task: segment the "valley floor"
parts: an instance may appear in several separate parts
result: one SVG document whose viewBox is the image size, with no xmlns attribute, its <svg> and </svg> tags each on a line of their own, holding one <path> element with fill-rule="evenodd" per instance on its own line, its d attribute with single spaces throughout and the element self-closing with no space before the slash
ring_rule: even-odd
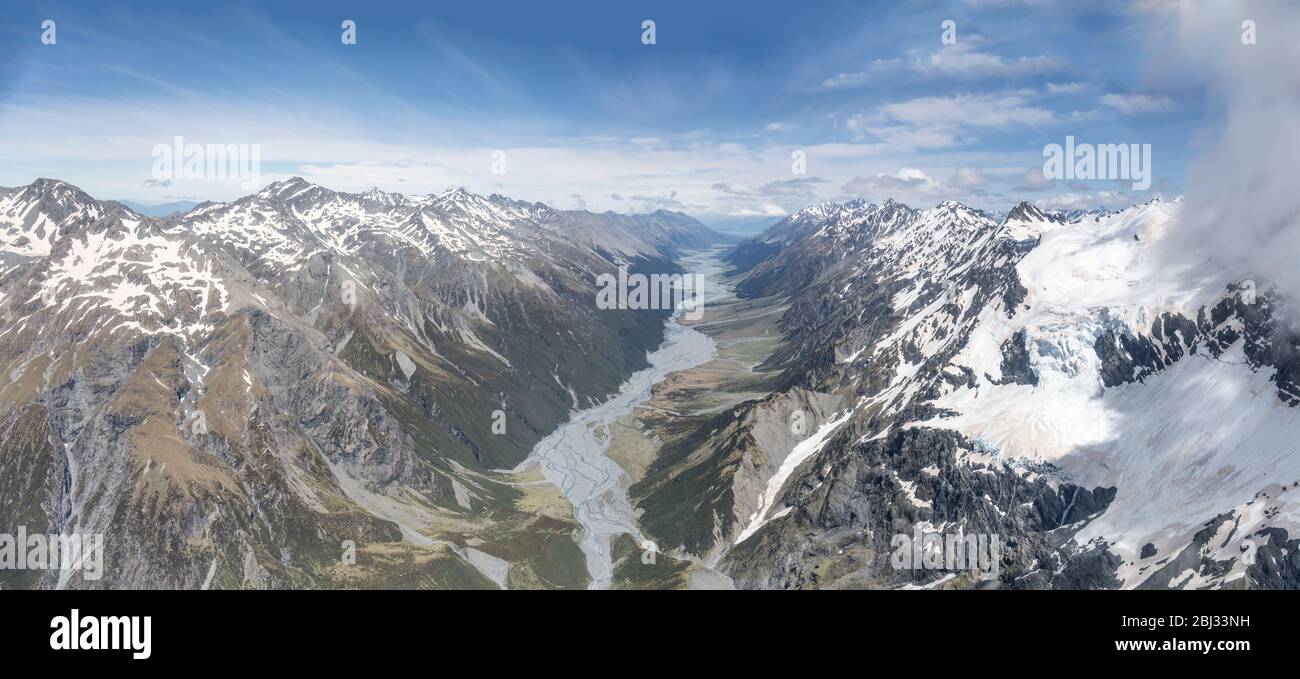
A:
<svg viewBox="0 0 1300 679">
<path fill-rule="evenodd" d="M 727 292 L 716 299 L 708 297 L 702 318 L 694 321 L 682 319 L 680 323 L 711 338 L 717 350 L 709 361 L 672 373 L 653 388 L 651 398 L 613 424 L 608 456 L 627 472 L 621 483 L 624 492 L 643 478 L 667 442 L 684 434 L 688 419 L 723 411 L 745 401 L 762 398 L 772 392 L 777 372 L 765 371 L 761 366 L 781 346 L 782 338 L 778 324 L 786 308 L 783 298 L 740 299 Z M 658 553 L 654 564 L 632 563 L 637 554 L 625 554 L 625 567 L 616 570 L 615 586 L 628 587 L 731 588 L 730 578 L 697 561 L 683 561 Z"/>
</svg>

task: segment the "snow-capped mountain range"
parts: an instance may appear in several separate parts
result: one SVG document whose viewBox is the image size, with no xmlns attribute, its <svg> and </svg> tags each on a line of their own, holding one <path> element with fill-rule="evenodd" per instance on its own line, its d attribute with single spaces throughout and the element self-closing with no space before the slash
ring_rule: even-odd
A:
<svg viewBox="0 0 1300 679">
<path fill-rule="evenodd" d="M 8 380 L 0 390 L 0 520 L 38 532 L 104 533 L 112 582 L 61 581 L 56 573 L 4 573 L 22 586 L 327 586 L 344 584 L 333 568 L 341 542 L 429 542 L 428 533 L 447 535 L 445 553 L 431 578 L 464 577 L 462 584 L 493 586 L 484 557 L 466 542 L 529 540 L 540 546 L 564 532 L 565 523 L 518 510 L 522 486 L 508 472 L 571 411 L 613 393 L 662 340 L 665 311 L 640 312 L 596 309 L 596 277 L 619 269 L 674 272 L 680 253 L 721 242 L 720 237 L 681 213 L 622 215 L 573 212 L 455 189 L 429 196 L 335 192 L 295 177 L 233 202 L 201 204 L 185 215 L 152 219 L 53 179 L 0 191 L 0 366 Z M 571 557 L 566 547 L 526 555 L 514 573 L 555 572 L 547 560 Z M 429 553 L 405 554 L 388 547 L 381 556 L 429 561 Z M 392 570 L 375 567 L 364 577 L 387 578 Z M 406 527 L 440 525 L 420 535 Z"/>
<path fill-rule="evenodd" d="M 518 463 L 571 413 L 612 395 L 663 340 L 665 312 L 599 310 L 594 303 L 597 275 L 619 269 L 677 272 L 683 255 L 723 241 L 680 212 L 627 215 L 576 212 L 455 189 L 436 195 L 336 192 L 295 177 L 229 203 L 202 203 L 183 215 L 149 218 L 54 179 L 0 191 L 0 465 L 0 521 L 36 532 L 104 533 L 106 580 L 42 571 L 0 572 L 3 587 L 583 587 L 586 581 L 572 511 L 557 491 Z M 652 452 L 651 474 L 628 489 L 643 533 L 668 557 L 707 564 L 741 587 L 1300 587 L 1300 337 L 1288 322 L 1293 302 L 1248 271 L 1231 271 L 1170 242 L 1183 204 L 1156 200 L 1116 212 L 1060 213 L 1023 203 L 1001 216 L 949 201 L 921 211 L 893 201 L 825 203 L 802 209 L 727 252 L 737 293 L 781 311 L 779 348 L 758 369 L 776 375 L 770 392 L 729 407 L 672 417 L 672 453 Z M 916 531 L 1000 536 L 998 574 L 891 568 L 892 537 Z M 358 568 L 340 566 L 340 545 L 359 544 Z M 784 433 L 794 411 L 809 415 L 811 426 Z"/>
<path fill-rule="evenodd" d="M 1295 587 L 1298 583 L 1296 527 L 1300 517 L 1300 358 L 1300 336 L 1283 321 L 1287 300 L 1247 271 L 1226 271 L 1201 253 L 1176 251 L 1168 240 L 1183 204 L 1156 200 L 1120 211 L 1066 216 L 1022 203 L 1001 218 L 953 202 L 918 211 L 895 202 L 822 204 L 799 211 L 730 252 L 742 295 L 789 298 L 781 325 L 787 344 L 766 365 L 781 373 L 778 392 L 698 423 L 699 430 L 723 432 L 700 443 L 664 476 L 709 478 L 712 492 L 698 525 L 659 528 L 658 543 L 715 563 L 745 587 L 967 586 L 1044 587 Z M 992 584 L 966 572 L 899 571 L 890 567 L 891 536 L 922 532 L 1000 535 L 1005 542 L 999 578 Z M 796 444 L 772 449 L 773 419 L 797 409 L 815 415 L 814 425 Z M 653 517 L 672 487 L 646 488 L 638 502 Z"/>
</svg>

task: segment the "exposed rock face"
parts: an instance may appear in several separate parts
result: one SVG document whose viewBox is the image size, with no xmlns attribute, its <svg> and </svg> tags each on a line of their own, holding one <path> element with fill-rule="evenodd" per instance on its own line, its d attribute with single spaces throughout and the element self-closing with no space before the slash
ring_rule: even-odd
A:
<svg viewBox="0 0 1300 679">
<path fill-rule="evenodd" d="M 837 400 L 824 394 L 795 389 L 682 425 L 692 427 L 692 433 L 665 446 L 642 480 L 630 489 L 643 511 L 639 523 L 658 538 L 660 547 L 678 549 L 711 562 L 762 510 L 780 510 L 763 506 L 764 491 L 798 442 L 807 436 L 815 422 L 824 421 L 836 409 Z"/>
<path fill-rule="evenodd" d="M 458 190 L 419 198 L 384 193 L 342 194 L 294 178 L 232 203 L 200 205 L 186 215 L 153 220 L 50 179 L 0 194 L 0 367 L 8 377 L 0 395 L 0 529 L 104 535 L 104 575 L 98 581 L 52 571 L 5 571 L 0 585 L 34 587 L 501 586 L 581 586 L 564 575 L 576 553 L 572 522 L 531 504 L 554 501 L 523 490 L 509 471 L 573 409 L 610 395 L 662 339 L 664 311 L 600 310 L 595 305 L 596 275 L 619 268 L 673 272 L 681 250 L 718 241 L 715 234 L 679 213 L 626 216 L 576 213 Z M 358 550 L 361 570 L 347 570 L 347 544 Z"/>
<path fill-rule="evenodd" d="M 958 435 L 942 430 L 911 429 L 865 444 L 846 444 L 850 449 L 789 488 L 786 503 L 796 507 L 784 524 L 794 529 L 767 531 L 737 546 L 728 554 L 729 570 L 739 586 L 788 588 L 821 587 L 877 587 L 927 583 L 943 574 L 920 568 L 900 570 L 891 567 L 894 535 L 912 535 L 918 524 L 930 528 L 961 524 L 965 534 L 998 535 L 1001 543 L 997 580 L 982 581 L 976 573 L 963 576 L 972 586 L 1000 586 L 1020 588 L 1113 586 L 1116 582 L 1109 571 L 1093 567 L 1084 550 L 1069 541 L 1072 527 L 1105 510 L 1116 489 L 1086 489 L 1070 485 L 1054 486 L 1041 476 L 1031 481 L 993 465 L 968 462 L 972 452 Z"/>
<path fill-rule="evenodd" d="M 1010 383 L 1032 385 L 1038 385 L 1038 376 L 1034 373 L 1030 360 L 1030 356 L 1026 342 L 1027 333 L 1021 329 L 1009 339 L 1003 343 L 1001 348 L 1003 357 L 1000 367 L 1002 374 L 1001 383 Z"/>
</svg>

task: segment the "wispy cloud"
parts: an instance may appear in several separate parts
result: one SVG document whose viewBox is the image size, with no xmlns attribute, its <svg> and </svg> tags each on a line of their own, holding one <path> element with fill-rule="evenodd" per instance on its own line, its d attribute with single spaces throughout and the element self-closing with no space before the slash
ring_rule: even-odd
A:
<svg viewBox="0 0 1300 679">
<path fill-rule="evenodd" d="M 924 97 L 884 104 L 871 113 L 851 115 L 844 124 L 853 133 L 856 141 L 871 141 L 883 145 L 886 150 L 897 152 L 947 148 L 972 143 L 981 130 L 1001 130 L 1015 127 L 1048 125 L 1056 121 L 1056 116 L 1051 110 L 1030 104 L 1027 95 L 1001 93 L 957 94 L 946 97 Z"/>
<path fill-rule="evenodd" d="M 1013 79 L 1058 72 L 1064 69 L 1058 61 L 1046 56 L 1023 56 L 1008 58 L 978 48 L 981 38 L 974 35 L 957 44 L 944 46 L 922 56 L 913 54 L 905 58 L 874 59 L 865 70 L 839 73 L 822 81 L 822 88 L 829 90 L 859 88 L 886 81 L 887 77 L 902 72 L 918 77 L 935 79 L 945 78 L 970 80 L 991 79 Z"/>
<path fill-rule="evenodd" d="M 1175 108 L 1175 103 L 1171 98 L 1161 95 L 1112 93 L 1103 95 L 1100 99 L 1100 103 L 1116 110 L 1126 115 L 1136 115 L 1155 114 L 1169 112 Z"/>
<path fill-rule="evenodd" d="M 996 54 L 979 51 L 971 42 L 967 41 L 931 52 L 926 59 L 911 62 L 910 68 L 921 75 L 972 78 L 1014 78 L 1059 71 L 1062 67 L 1057 61 L 1045 56 L 1023 56 L 1007 60 Z"/>
<path fill-rule="evenodd" d="M 976 168 L 956 168 L 947 178 L 940 180 L 931 177 L 925 171 L 915 168 L 903 168 L 895 173 L 853 177 L 840 188 L 844 194 L 876 201 L 892 198 L 915 205 L 925 205 L 944 200 L 965 198 L 982 195 L 982 188 L 990 183 L 990 178 L 983 170 Z"/>
<path fill-rule="evenodd" d="M 1000 128 L 1016 125 L 1042 125 L 1054 122 L 1055 116 L 1050 110 L 1028 104 L 1027 97 L 1017 94 L 982 93 L 957 95 L 946 97 L 924 97 L 882 106 L 879 111 L 884 118 L 914 125 L 934 125 L 991 128 Z"/>
<path fill-rule="evenodd" d="M 1047 94 L 1057 95 L 1074 94 L 1084 91 L 1087 87 L 1086 83 L 1079 81 L 1074 82 L 1058 83 L 1048 83 L 1045 87 Z"/>
</svg>

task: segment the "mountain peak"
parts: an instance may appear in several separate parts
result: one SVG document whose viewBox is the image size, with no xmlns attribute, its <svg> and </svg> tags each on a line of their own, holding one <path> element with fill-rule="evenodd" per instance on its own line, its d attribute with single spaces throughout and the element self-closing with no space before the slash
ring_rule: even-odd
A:
<svg viewBox="0 0 1300 679">
<path fill-rule="evenodd" d="M 372 187 L 358 196 L 363 200 L 391 207 L 405 204 L 409 199 L 401 193 L 387 192 L 377 187 Z"/>
<path fill-rule="evenodd" d="M 113 209 L 107 203 L 102 209 L 96 200 L 78 187 L 62 180 L 46 178 L 38 178 L 17 193 L 18 200 L 42 202 L 58 205 L 59 209 L 72 211 L 85 210 L 96 218 Z M 129 214 L 130 210 L 115 203 Z"/>
<path fill-rule="evenodd" d="M 1056 225 L 1068 223 L 1067 218 L 1055 213 L 1046 213 L 1027 201 L 1022 201 L 1006 214 L 998 230 L 998 237 L 1005 240 L 1028 243 L 1032 242 L 1036 243 L 1042 236 L 1045 229 L 1050 229 L 1052 225 Z"/>
<path fill-rule="evenodd" d="M 1046 215 L 1038 208 L 1032 204 L 1026 201 L 1022 201 L 1013 208 L 1005 217 L 1004 222 L 1015 221 L 1033 222 L 1046 221 L 1057 221 L 1056 217 Z"/>
<path fill-rule="evenodd" d="M 461 186 L 457 186 L 445 190 L 433 198 L 433 205 L 453 205 L 462 206 L 467 205 L 491 203 L 491 199 L 480 195 L 470 191 Z"/>
<path fill-rule="evenodd" d="M 59 198 L 67 196 L 73 196 L 88 202 L 94 200 L 79 188 L 62 180 L 47 178 L 38 178 L 24 189 L 35 194 Z"/>
<path fill-rule="evenodd" d="M 842 205 L 831 201 L 826 201 L 805 207 L 787 216 L 786 221 L 795 221 L 806 218 L 818 219 L 822 219 L 843 207 L 851 209 L 856 209 L 866 204 L 860 199 L 856 199 Z"/>
<path fill-rule="evenodd" d="M 30 187 L 40 190 L 45 190 L 63 187 L 72 187 L 68 183 L 58 179 L 46 178 L 42 177 L 34 180 L 30 185 Z"/>
<path fill-rule="evenodd" d="M 322 188 L 298 176 L 270 183 L 257 194 L 266 198 L 289 199 L 308 190 Z"/>
<path fill-rule="evenodd" d="M 912 208 L 906 204 L 888 197 L 885 201 L 877 206 L 877 212 L 887 215 L 896 211 L 907 212 L 913 212 Z"/>
</svg>

